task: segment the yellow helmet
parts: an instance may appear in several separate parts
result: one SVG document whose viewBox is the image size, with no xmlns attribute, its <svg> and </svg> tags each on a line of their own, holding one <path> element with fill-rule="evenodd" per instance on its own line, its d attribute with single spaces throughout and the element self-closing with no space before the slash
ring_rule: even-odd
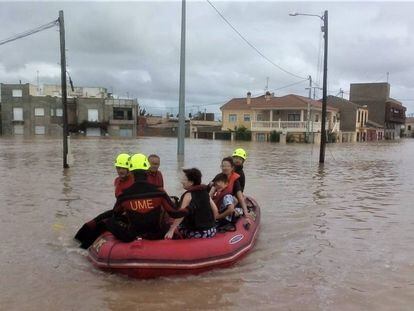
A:
<svg viewBox="0 0 414 311">
<path fill-rule="evenodd" d="M 236 156 L 240 157 L 245 160 L 247 159 L 247 154 L 245 150 L 241 148 L 236 148 L 238 149 L 235 149 L 232 155 L 233 157 Z"/>
<path fill-rule="evenodd" d="M 148 170 L 150 166 L 149 162 L 147 158 L 144 154 L 135 154 L 133 155 L 132 155 L 129 162 L 130 162 L 130 171 L 139 170 Z"/>
<path fill-rule="evenodd" d="M 128 154 L 122 153 L 117 156 L 114 165 L 115 167 L 119 167 L 129 169 L 129 164 L 130 155 Z"/>
</svg>

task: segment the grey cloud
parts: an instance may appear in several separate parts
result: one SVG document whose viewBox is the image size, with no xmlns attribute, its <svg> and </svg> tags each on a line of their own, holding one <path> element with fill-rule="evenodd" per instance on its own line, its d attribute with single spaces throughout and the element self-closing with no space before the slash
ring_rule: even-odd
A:
<svg viewBox="0 0 414 311">
<path fill-rule="evenodd" d="M 287 14 L 294 12 L 322 14 L 325 9 L 329 9 L 329 88 L 335 95 L 340 89 L 349 90 L 349 83 L 385 78 L 385 73 L 389 70 L 392 94 L 397 98 L 414 98 L 413 75 L 413 42 L 414 20 L 410 17 L 414 7 L 414 3 L 306 2 L 229 2 L 213 1 L 213 3 L 244 36 L 272 61 L 290 72 L 306 77 L 310 75 L 321 84 L 321 67 L 317 68 L 321 43 L 320 20 L 303 16 L 291 17 Z M 37 2 L 0 3 L 0 39 L 46 23 L 57 18 L 59 9 L 64 9 L 69 71 L 75 83 L 81 85 L 106 87 L 121 96 L 134 95 L 144 105 L 160 112 L 174 110 L 178 101 L 180 44 L 181 2 Z M 307 81 L 287 88 L 276 89 L 300 81 L 271 65 L 254 51 L 224 23 L 206 1 L 195 2 L 189 1 L 187 5 L 186 100 L 189 106 L 199 105 L 217 111 L 221 101 L 243 96 L 248 91 L 258 94 L 262 93 L 269 76 L 269 88 L 278 94 L 295 93 L 306 96 Z M 27 72 L 27 64 L 46 63 L 56 65 L 59 61 L 59 38 L 56 28 L 0 47 L 0 65 L 7 71 L 0 75 L 1 82 L 16 82 L 9 80 L 19 78 L 35 83 L 36 72 L 27 73 L 27 77 L 18 77 L 17 72 Z M 40 72 L 41 82 L 59 83 L 59 75 L 53 76 Z M 404 102 L 409 111 L 414 111 L 414 101 Z"/>
</svg>

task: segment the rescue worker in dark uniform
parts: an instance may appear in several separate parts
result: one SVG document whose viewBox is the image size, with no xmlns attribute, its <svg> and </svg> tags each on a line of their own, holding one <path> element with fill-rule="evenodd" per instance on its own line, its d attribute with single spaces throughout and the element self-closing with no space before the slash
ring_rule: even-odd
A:
<svg viewBox="0 0 414 311">
<path fill-rule="evenodd" d="M 141 154 L 135 154 L 129 160 L 130 170 L 134 176 L 135 183 L 130 187 L 124 190 L 122 194 L 118 197 L 114 208 L 110 214 L 103 213 L 92 221 L 84 225 L 78 232 L 74 238 L 81 242 L 80 247 L 87 249 L 104 231 L 109 231 L 114 234 L 117 238 L 125 242 L 130 242 L 139 236 L 148 239 L 162 239 L 168 228 L 164 225 L 162 215 L 164 210 L 173 218 L 180 218 L 187 214 L 186 210 L 179 210 L 174 204 L 166 193 L 157 189 L 157 187 L 151 184 L 146 181 L 147 177 L 146 172 L 149 168 L 149 164 L 145 155 Z M 93 221 L 93 226 L 89 225 Z"/>
<path fill-rule="evenodd" d="M 118 197 L 114 210 L 114 215 L 106 224 L 106 228 L 111 232 L 119 239 L 125 242 L 129 242 L 133 240 L 138 236 L 146 239 L 162 239 L 167 231 L 167 227 L 163 222 L 163 215 L 165 210 L 171 218 L 181 218 L 187 214 L 187 210 L 183 208 L 179 209 L 171 200 L 169 196 L 163 191 L 160 191 L 155 185 L 148 183 L 146 173 L 150 166 L 147 157 L 142 154 L 135 154 L 130 159 L 130 170 L 134 176 L 135 183 L 127 189 L 123 191 L 122 195 Z"/>
<path fill-rule="evenodd" d="M 245 161 L 247 158 L 247 154 L 245 150 L 241 148 L 236 148 L 238 149 L 235 149 L 232 155 L 233 160 L 234 164 L 234 172 L 238 174 L 239 175 L 239 179 L 238 180 L 240 184 L 241 188 L 241 191 L 244 192 L 245 184 L 245 175 L 243 170 L 243 166 Z"/>
</svg>

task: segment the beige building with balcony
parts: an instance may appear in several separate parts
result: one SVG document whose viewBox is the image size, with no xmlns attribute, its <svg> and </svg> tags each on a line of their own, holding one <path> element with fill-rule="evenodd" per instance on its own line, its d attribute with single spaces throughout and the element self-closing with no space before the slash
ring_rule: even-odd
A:
<svg viewBox="0 0 414 311">
<path fill-rule="evenodd" d="M 280 97 L 276 97 L 272 94 L 268 92 L 264 95 L 257 97 L 251 97 L 250 91 L 245 98 L 234 98 L 221 107 L 223 124 L 221 130 L 234 130 L 238 127 L 244 126 L 252 132 L 252 141 L 268 141 L 271 132 L 276 131 L 293 137 L 295 141 L 311 141 L 316 142 L 320 141 L 322 103 L 305 97 L 291 94 Z M 338 109 L 328 105 L 327 110 L 327 117 L 326 128 L 329 133 L 339 133 L 339 118 Z"/>
</svg>

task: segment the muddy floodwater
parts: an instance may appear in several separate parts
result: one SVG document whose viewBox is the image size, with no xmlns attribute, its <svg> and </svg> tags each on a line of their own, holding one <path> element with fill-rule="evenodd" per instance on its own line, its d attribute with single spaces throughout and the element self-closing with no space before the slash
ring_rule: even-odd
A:
<svg viewBox="0 0 414 311">
<path fill-rule="evenodd" d="M 94 139 L 72 139 L 73 166 L 65 172 L 62 168 L 62 140 L 39 138 L 0 138 L 0 310 L 9 310 L 414 310 L 414 139 L 389 142 L 327 145 L 325 167 L 318 166 L 319 146 L 300 144 L 241 143 L 205 140 L 186 140 L 186 154 L 184 162 L 177 162 L 177 140 L 169 138 L 146 138 L 130 140 Z M 246 182 L 245 193 L 255 197 L 262 208 L 262 220 L 259 238 L 252 252 L 232 268 L 213 271 L 197 276 L 148 280 L 136 280 L 95 270 L 87 259 L 87 252 L 78 248 L 72 237 L 83 222 L 112 207 L 114 201 L 113 180 L 116 175 L 112 164 L 118 152 L 157 153 L 161 158 L 161 168 L 169 195 L 182 194 L 179 178 L 180 167 L 199 167 L 203 173 L 203 181 L 207 182 L 219 171 L 220 159 L 240 145 L 250 154 L 245 166 Z"/>
</svg>

